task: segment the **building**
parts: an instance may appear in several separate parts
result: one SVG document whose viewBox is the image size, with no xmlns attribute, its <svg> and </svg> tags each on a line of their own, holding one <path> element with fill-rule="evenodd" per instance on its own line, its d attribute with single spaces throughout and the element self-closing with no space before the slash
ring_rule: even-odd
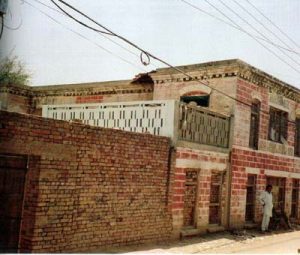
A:
<svg viewBox="0 0 300 255">
<path fill-rule="evenodd" d="M 118 128 L 129 131 L 167 136 L 171 139 L 172 146 L 168 155 L 169 173 L 163 177 L 168 181 L 165 187 L 168 200 L 168 208 L 171 220 L 166 225 L 171 224 L 169 233 L 174 239 L 183 236 L 231 228 L 240 228 L 261 223 L 262 209 L 256 199 L 268 183 L 273 184 L 274 203 L 277 210 L 283 209 L 294 221 L 299 223 L 300 209 L 299 205 L 300 153 L 300 105 L 300 91 L 268 74 L 257 69 L 240 60 L 226 60 L 178 67 L 190 75 L 193 80 L 173 69 L 163 68 L 144 74 L 138 74 L 133 80 L 95 83 L 33 87 L 17 86 L 2 86 L 0 90 L 1 110 L 12 111 L 109 128 Z M 0 151 L 5 152 L 7 146 Z"/>
</svg>

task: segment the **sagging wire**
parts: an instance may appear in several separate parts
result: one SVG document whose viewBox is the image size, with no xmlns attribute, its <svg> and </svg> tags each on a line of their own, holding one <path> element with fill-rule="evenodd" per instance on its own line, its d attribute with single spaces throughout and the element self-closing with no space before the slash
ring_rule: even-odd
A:
<svg viewBox="0 0 300 255">
<path fill-rule="evenodd" d="M 57 0 L 83 16 L 99 26 L 100 27 L 104 29 L 112 35 L 122 40 L 140 51 L 141 51 L 141 57 L 145 55 L 147 58 L 151 58 L 156 60 L 162 63 L 175 70 L 189 78 L 189 80 L 193 80 L 205 86 L 218 93 L 239 103 L 246 106 L 251 107 L 252 105 L 242 100 L 228 94 L 199 80 L 195 79 L 194 77 L 177 67 L 154 55 L 143 49 L 134 43 L 130 41 L 122 36 L 115 33 L 106 27 L 82 12 L 71 5 L 62 0 Z M 260 109 L 260 112 L 265 114 L 269 114 L 269 112 L 264 110 Z M 288 122 L 295 124 L 294 123 L 296 122 L 288 120 Z M 147 63 L 146 60 L 145 63 Z"/>
<path fill-rule="evenodd" d="M 1 16 L 1 22 L 0 35 L 0 41 L 2 36 L 3 35 L 4 25 L 4 18 L 2 14 Z"/>
<path fill-rule="evenodd" d="M 151 63 L 151 59 L 148 53 L 144 51 L 141 51 L 140 56 L 140 60 L 143 65 L 147 66 Z"/>
<path fill-rule="evenodd" d="M 94 31 L 105 34 L 109 35 L 113 35 L 109 32 L 108 32 L 96 29 L 96 28 L 90 26 L 79 20 L 67 12 L 53 0 L 50 1 L 60 10 L 66 15 L 70 18 L 74 20 L 76 22 Z"/>
<path fill-rule="evenodd" d="M 115 33 L 109 29 L 87 15 L 74 7 L 66 2 L 62 0 L 57 0 L 66 6 L 94 23 L 106 31 L 99 31 L 97 32 L 108 34 L 106 35 L 114 36 L 122 40 L 140 51 L 140 60 L 142 64 L 146 66 L 150 64 L 151 62 L 151 58 L 155 59 L 169 66 L 170 66 L 167 62 L 163 62 L 165 61 L 159 59 L 150 53 L 144 50 L 135 44 L 123 37 Z M 52 3 L 69 17 L 72 19 L 78 20 L 75 18 L 67 12 L 53 0 L 51 0 Z M 81 22 L 82 25 L 87 27 L 93 30 L 95 30 L 95 29 Z M 144 57 L 146 57 L 145 61 Z"/>
</svg>

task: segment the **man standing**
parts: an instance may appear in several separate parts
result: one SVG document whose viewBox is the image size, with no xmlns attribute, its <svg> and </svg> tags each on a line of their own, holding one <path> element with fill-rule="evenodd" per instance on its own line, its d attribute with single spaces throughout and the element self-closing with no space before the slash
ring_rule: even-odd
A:
<svg viewBox="0 0 300 255">
<path fill-rule="evenodd" d="M 268 231 L 269 221 L 270 223 L 270 217 L 272 217 L 273 202 L 272 201 L 272 192 L 271 194 L 272 189 L 272 185 L 267 185 L 266 190 L 262 192 L 260 197 L 260 201 L 263 206 L 263 218 L 261 228 L 262 232 Z"/>
</svg>

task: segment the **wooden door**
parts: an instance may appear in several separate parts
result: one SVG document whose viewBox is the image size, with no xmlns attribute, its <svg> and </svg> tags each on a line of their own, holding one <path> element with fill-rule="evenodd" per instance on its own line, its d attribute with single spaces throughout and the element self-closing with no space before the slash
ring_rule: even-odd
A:
<svg viewBox="0 0 300 255">
<path fill-rule="evenodd" d="M 20 226 L 22 211 L 23 197 L 27 160 L 25 157 L 19 156 L 14 156 L 0 155 L 0 252 L 18 252 Z"/>
</svg>

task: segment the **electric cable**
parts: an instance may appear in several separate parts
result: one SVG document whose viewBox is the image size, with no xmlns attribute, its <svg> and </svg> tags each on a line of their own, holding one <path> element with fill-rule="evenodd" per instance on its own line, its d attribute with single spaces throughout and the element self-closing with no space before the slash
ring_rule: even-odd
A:
<svg viewBox="0 0 300 255">
<path fill-rule="evenodd" d="M 0 40 L 2 38 L 4 27 L 4 18 L 2 14 L 1 16 L 1 22 L 0 35 Z"/>
<path fill-rule="evenodd" d="M 109 29 L 107 28 L 103 25 L 94 20 L 87 15 L 78 10 L 74 7 L 69 4 L 65 4 L 68 6 L 72 9 L 81 14 L 85 17 L 94 22 L 95 24 L 99 24 L 99 26 L 114 34 L 114 36 L 115 36 L 126 42 L 132 46 L 138 49 L 142 52 L 148 53 L 146 55 L 166 65 L 184 75 L 190 79 L 188 80 L 193 80 L 199 83 L 199 84 L 203 84 L 204 86 L 208 87 L 213 91 L 217 92 L 222 95 L 231 99 L 243 105 L 247 106 L 251 108 L 252 105 L 245 102 L 227 94 L 224 92 L 212 87 L 205 83 L 196 79 L 190 75 L 186 73 L 177 67 L 174 66 L 163 60 L 158 57 L 155 56 L 149 52 L 141 48 L 134 43 L 123 37 L 113 32 Z M 268 112 L 260 109 L 260 112 L 268 115 L 270 113 Z M 287 122 L 296 123 L 293 121 L 287 120 Z M 59 0 L 60 2 L 64 2 L 65 3 L 63 0 Z"/>
<path fill-rule="evenodd" d="M 58 8 L 66 15 L 72 19 L 76 22 L 88 28 L 97 32 L 105 34 L 111 35 L 113 34 L 100 30 L 99 30 L 88 25 L 77 19 L 73 16 L 71 15 L 62 8 L 53 0 L 51 0 L 52 3 L 58 7 L 56 8 Z"/>
<path fill-rule="evenodd" d="M 240 15 L 228 5 L 222 0 L 219 0 L 220 3 L 233 13 L 243 21 L 247 24 L 254 30 L 259 34 L 265 38 L 266 39 L 268 39 L 264 34 L 257 29 L 249 22 Z M 281 49 L 278 49 L 278 50 L 292 61 L 296 64 L 300 66 L 300 63 L 290 56 L 285 52 Z M 300 71 L 297 69 L 299 73 L 300 73 Z"/>
<path fill-rule="evenodd" d="M 254 15 L 246 8 L 236 0 L 231 0 L 242 9 L 249 15 L 258 23 L 263 27 L 270 33 L 275 37 L 288 48 L 291 50 L 293 50 L 285 41 L 280 38 L 280 36 L 279 36 L 270 29 L 262 22 L 258 19 L 257 19 L 255 15 Z"/>
<path fill-rule="evenodd" d="M 229 26 L 246 34 L 249 36 L 254 37 L 269 44 L 287 51 L 291 52 L 300 56 L 300 52 L 298 52 L 282 46 L 270 41 L 256 35 L 254 35 L 250 33 L 241 27 L 239 27 L 223 19 L 212 14 L 189 2 L 185 0 L 179 0 L 182 2 L 199 11 Z"/>
<path fill-rule="evenodd" d="M 144 72 L 148 72 L 146 70 L 127 60 L 109 50 L 105 48 L 99 44 L 91 40 L 87 37 L 76 31 L 66 26 L 62 23 L 57 20 L 45 12 L 41 10 L 35 6 L 24 0 L 24 2 L 44 15 L 56 23 L 60 25 L 66 29 L 67 30 L 86 40 L 108 53 L 134 67 L 135 68 L 140 70 Z"/>
<path fill-rule="evenodd" d="M 279 31 L 288 39 L 297 47 L 300 48 L 299 44 L 296 42 L 286 33 L 278 26 L 269 18 L 261 11 L 252 3 L 248 0 L 246 0 L 248 3 L 250 5 L 259 13 L 267 20 Z"/>
<path fill-rule="evenodd" d="M 273 51 L 271 49 L 267 47 L 261 42 L 250 34 L 248 35 L 255 40 L 257 42 L 264 48 L 272 54 L 295 71 L 300 74 L 300 71 L 295 68 L 289 63 Z M 239 27 L 241 26 L 237 25 L 236 22 L 229 17 L 222 11 L 214 5 L 209 2 L 208 0 L 203 0 L 216 10 L 224 16 L 234 24 L 235 24 Z"/>
<path fill-rule="evenodd" d="M 187 73 L 163 60 L 149 52 L 143 49 L 134 43 L 125 38 L 124 37 L 117 34 L 112 31 L 105 26 L 101 24 L 82 12 L 71 5 L 62 0 L 58 0 L 68 6 L 68 7 L 81 14 L 85 17 L 101 27 L 111 33 L 118 38 L 126 42 L 132 46 L 138 49 L 142 52 L 146 54 L 147 56 L 152 58 L 170 67 L 170 68 L 175 70 L 189 78 L 189 80 L 193 80 L 200 84 L 201 84 L 209 88 L 213 91 L 217 92 L 222 95 L 231 99 L 241 104 L 250 107 L 253 105 L 247 103 L 228 94 L 203 82 L 196 79 L 192 76 Z M 265 114 L 269 114 L 269 112 L 260 109 L 260 112 Z M 288 120 L 287 119 L 288 122 L 295 123 L 295 122 Z"/>
<path fill-rule="evenodd" d="M 127 48 L 120 44 L 121 43 L 116 42 L 107 35 L 103 34 L 104 33 L 99 33 L 99 35 L 110 41 L 114 44 L 118 46 L 124 50 L 137 57 L 138 58 L 140 58 L 140 56 L 131 50 Z M 56 12 L 61 15 L 68 17 L 64 12 L 57 10 L 57 9 L 50 6 L 38 0 L 32 0 Z M 152 63 L 149 64 L 153 66 L 157 68 L 158 68 L 158 66 Z"/>
</svg>

